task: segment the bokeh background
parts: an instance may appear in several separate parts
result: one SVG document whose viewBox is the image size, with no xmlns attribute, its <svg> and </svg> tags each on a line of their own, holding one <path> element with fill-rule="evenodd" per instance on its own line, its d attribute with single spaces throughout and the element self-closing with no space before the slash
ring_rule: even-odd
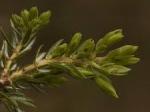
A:
<svg viewBox="0 0 150 112">
<path fill-rule="evenodd" d="M 47 90 L 47 94 L 41 94 L 33 90 L 27 91 L 27 95 L 33 98 L 37 107 L 37 108 L 33 110 L 28 107 L 27 112 L 150 112 L 150 72 L 149 74 L 150 66 L 150 4 L 150 0 L 0 0 L 0 23 L 6 31 L 10 28 L 9 23 L 9 19 L 11 14 L 20 12 L 20 10 L 34 6 L 38 6 L 41 11 L 44 11 L 50 9 L 53 15 L 51 19 L 51 23 L 39 33 L 37 42 L 34 48 L 33 52 L 30 52 L 31 58 L 27 58 L 23 59 L 23 63 L 29 63 L 34 55 L 33 54 L 37 46 L 44 43 L 46 50 L 57 40 L 63 38 L 69 40 L 72 35 L 76 32 L 82 32 L 85 39 L 91 37 L 96 40 L 101 37 L 106 33 L 110 31 L 118 28 L 122 28 L 126 37 L 123 42 L 115 46 L 117 47 L 126 43 L 131 44 L 135 44 L 141 47 L 139 49 L 138 55 L 141 59 L 141 62 L 136 65 L 132 66 L 133 70 L 129 74 L 128 76 L 113 78 L 113 81 L 120 95 L 120 99 L 115 99 L 108 96 L 104 94 L 92 83 L 88 81 L 82 81 L 72 80 L 68 82 L 62 86 L 58 88 L 54 88 Z M 0 112 L 4 112 L 4 110 L 0 109 Z"/>
</svg>

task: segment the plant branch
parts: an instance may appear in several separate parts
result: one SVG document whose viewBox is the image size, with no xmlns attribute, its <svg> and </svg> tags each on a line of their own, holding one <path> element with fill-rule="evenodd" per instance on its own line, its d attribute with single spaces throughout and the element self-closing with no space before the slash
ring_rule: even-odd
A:
<svg viewBox="0 0 150 112">
<path fill-rule="evenodd" d="M 11 56 L 6 60 L 4 68 L 1 74 L 2 74 L 1 77 L 0 81 L 4 86 L 6 82 L 7 83 L 11 83 L 11 80 L 9 78 L 9 74 L 10 76 L 9 71 L 10 73 L 10 68 L 15 59 L 17 58 L 19 53 L 21 49 L 21 45 L 19 44 L 14 50 Z"/>
<path fill-rule="evenodd" d="M 44 59 L 37 63 L 34 63 L 22 68 L 22 69 L 19 70 L 13 73 L 12 74 L 10 77 L 11 80 L 13 81 L 18 78 L 29 74 L 26 74 L 37 69 L 38 68 L 39 68 L 50 65 L 54 63 L 67 63 L 68 64 L 80 62 L 78 61 L 80 60 L 76 61 L 68 57 L 62 57 L 60 58 L 48 59 Z"/>
<path fill-rule="evenodd" d="M 40 46 L 37 52 L 34 61 L 30 64 L 23 67 L 17 66 L 17 60 L 20 55 L 23 55 L 32 49 L 36 39 L 36 35 L 41 28 L 49 23 L 51 12 L 47 11 L 40 14 L 36 7 L 33 7 L 29 10 L 23 10 L 19 15 L 13 14 L 11 18 L 12 35 L 10 41 L 2 27 L 0 27 L 0 31 L 3 36 L 4 42 L 0 52 L 0 68 L 3 70 L 0 74 L 0 100 L 7 108 L 9 112 L 24 112 L 21 108 L 20 104 L 34 107 L 32 101 L 23 94 L 22 89 L 26 89 L 28 87 L 25 85 L 29 85 L 32 87 L 41 89 L 41 87 L 46 86 L 51 86 L 55 87 L 65 82 L 68 77 L 63 76 L 58 74 L 66 73 L 74 78 L 81 79 L 91 79 L 104 91 L 108 94 L 118 99 L 118 95 L 111 81 L 109 76 L 122 76 L 127 74 L 131 70 L 128 65 L 136 64 L 139 60 L 134 54 L 138 48 L 137 46 L 129 45 L 125 45 L 116 49 L 110 51 L 104 56 L 105 52 L 114 44 L 121 40 L 124 36 L 121 29 L 118 29 L 110 32 L 105 35 L 96 42 L 91 38 L 81 42 L 82 37 L 82 33 L 75 33 L 69 43 L 64 43 L 62 39 L 58 41 L 46 52 L 42 52 Z M 99 57 L 100 53 L 103 55 Z"/>
</svg>

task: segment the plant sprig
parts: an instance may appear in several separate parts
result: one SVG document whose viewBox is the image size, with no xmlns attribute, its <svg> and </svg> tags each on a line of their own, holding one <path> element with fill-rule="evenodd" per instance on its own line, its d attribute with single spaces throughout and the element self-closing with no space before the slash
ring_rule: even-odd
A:
<svg viewBox="0 0 150 112">
<path fill-rule="evenodd" d="M 0 65 L 1 69 L 0 82 L 0 101 L 5 105 L 9 112 L 23 112 L 20 105 L 21 103 L 30 106 L 34 107 L 32 101 L 23 94 L 22 91 L 29 87 L 32 87 L 39 90 L 45 86 L 52 87 L 56 87 L 60 85 L 67 80 L 67 77 L 63 74 L 67 74 L 72 77 L 76 79 L 86 79 L 91 80 L 97 84 L 103 91 L 116 98 L 118 98 L 117 93 L 109 77 L 112 76 L 122 76 L 127 74 L 131 69 L 127 66 L 137 63 L 140 58 L 136 58 L 134 54 L 138 47 L 131 45 L 126 45 L 116 49 L 110 51 L 104 56 L 100 56 L 103 52 L 107 52 L 107 49 L 122 39 L 124 36 L 121 29 L 118 29 L 108 33 L 101 38 L 96 42 L 92 39 L 88 39 L 82 42 L 82 33 L 75 33 L 69 43 L 67 43 L 62 40 L 60 40 L 53 45 L 47 52 L 42 52 L 42 46 L 40 46 L 36 53 L 35 58 L 31 64 L 21 67 L 17 63 L 17 59 L 24 55 L 31 50 L 33 46 L 36 41 L 36 36 L 39 30 L 48 24 L 51 16 L 51 12 L 47 11 L 40 14 L 36 7 L 33 7 L 29 10 L 23 10 L 19 15 L 13 14 L 10 20 L 12 31 L 12 37 L 8 38 L 3 29 L 0 30 L 4 37 L 3 44 L 0 53 Z"/>
</svg>

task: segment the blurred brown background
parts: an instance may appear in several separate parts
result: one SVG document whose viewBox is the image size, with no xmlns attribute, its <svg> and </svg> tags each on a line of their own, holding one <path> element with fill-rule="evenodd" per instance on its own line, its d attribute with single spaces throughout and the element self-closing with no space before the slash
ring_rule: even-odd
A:
<svg viewBox="0 0 150 112">
<path fill-rule="evenodd" d="M 0 25 L 3 25 L 5 29 L 9 28 L 8 24 L 10 15 L 13 13 L 19 12 L 20 10 L 25 8 L 29 8 L 33 6 L 38 6 L 41 11 L 50 9 L 52 11 L 53 15 L 51 19 L 51 23 L 49 26 L 42 30 L 38 37 L 38 42 L 35 48 L 40 44 L 45 43 L 45 49 L 48 49 L 52 44 L 52 43 L 61 38 L 68 40 L 72 34 L 79 31 L 83 33 L 85 38 L 92 37 L 96 40 L 102 36 L 106 33 L 117 28 L 123 28 L 126 37 L 122 43 L 118 44 L 118 46 L 126 43 L 131 44 L 135 44 L 140 46 L 139 52 L 136 54 L 141 58 L 141 62 L 133 67 L 133 70 L 129 73 L 130 75 L 123 77 L 113 78 L 113 81 L 120 95 L 120 99 L 114 99 L 102 93 L 93 83 L 86 81 L 79 81 L 73 80 L 63 85 L 62 87 L 50 89 L 47 94 L 40 94 L 32 90 L 28 91 L 27 94 L 32 97 L 35 101 L 37 108 L 33 110 L 30 109 L 26 112 L 150 112 L 150 78 L 149 67 L 150 58 L 149 60 L 150 52 L 150 0 L 0 0 Z M 27 63 L 31 60 L 27 58 L 25 62 Z M 0 112 L 4 112 L 2 109 Z"/>
</svg>

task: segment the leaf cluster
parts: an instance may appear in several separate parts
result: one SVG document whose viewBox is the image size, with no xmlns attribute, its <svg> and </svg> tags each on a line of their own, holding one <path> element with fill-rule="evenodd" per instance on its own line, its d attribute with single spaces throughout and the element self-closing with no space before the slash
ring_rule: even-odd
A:
<svg viewBox="0 0 150 112">
<path fill-rule="evenodd" d="M 39 14 L 38 8 L 34 7 L 29 10 L 23 10 L 19 15 L 13 14 L 10 20 L 11 25 L 12 29 L 12 37 L 8 38 L 5 32 L 1 28 L 1 32 L 4 38 L 3 44 L 0 53 L 0 65 L 1 69 L 0 82 L 1 87 L 0 94 L 0 100 L 7 108 L 9 112 L 23 112 L 20 104 L 25 104 L 25 105 L 34 107 L 31 100 L 24 95 L 21 91 L 30 88 L 34 88 L 39 91 L 43 91 L 43 87 L 56 87 L 67 81 L 68 79 L 65 74 L 76 79 L 84 79 L 91 80 L 97 84 L 102 90 L 113 97 L 118 98 L 117 93 L 110 79 L 111 76 L 121 76 L 126 75 L 132 69 L 127 66 L 137 63 L 140 60 L 134 54 L 138 48 L 137 46 L 129 45 L 125 45 L 119 48 L 109 51 L 108 52 L 108 48 L 120 41 L 124 36 L 121 29 L 118 29 L 110 32 L 105 35 L 96 42 L 92 38 L 82 41 L 82 34 L 78 32 L 74 34 L 69 42 L 66 42 L 62 39 L 58 41 L 47 51 L 43 51 L 41 45 L 38 49 L 35 55 L 35 58 L 32 63 L 21 68 L 17 63 L 18 58 L 30 51 L 36 40 L 36 35 L 41 28 L 49 23 L 49 20 L 51 15 L 50 10 Z M 105 56 L 102 55 L 104 52 L 107 53 Z"/>
</svg>

